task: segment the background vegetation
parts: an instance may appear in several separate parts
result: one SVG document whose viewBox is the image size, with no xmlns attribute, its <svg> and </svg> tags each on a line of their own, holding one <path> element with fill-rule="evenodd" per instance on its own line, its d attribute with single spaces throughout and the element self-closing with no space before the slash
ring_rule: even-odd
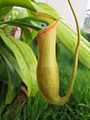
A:
<svg viewBox="0 0 90 120">
<path fill-rule="evenodd" d="M 38 92 L 36 96 L 34 97 L 29 98 L 29 99 L 23 108 L 22 112 L 17 112 L 18 110 L 18 106 L 16 107 L 16 111 L 15 116 L 13 112 L 12 117 L 12 119 L 15 120 L 89 120 L 90 118 L 90 80 L 90 73 L 89 75 L 90 70 L 89 70 L 80 64 L 78 70 L 75 84 L 73 92 L 71 97 L 69 101 L 66 105 L 62 106 L 58 106 L 52 105 L 48 103 L 47 102 L 41 95 L 39 92 Z M 67 87 L 69 82 L 68 81 L 70 77 L 71 72 L 73 67 L 73 56 L 63 45 L 58 43 L 57 46 L 57 59 L 59 67 L 60 77 L 62 89 L 62 90 L 64 94 Z M 0 112 L 1 120 L 8 120 L 8 105 L 7 107 L 2 104 L 0 108 Z M 4 75 L 5 70 L 4 72 L 3 69 L 1 74 L 0 72 L 0 76 L 3 78 L 4 77 L 8 77 Z M 36 52 L 35 45 L 32 45 L 32 49 L 33 47 L 35 50 Z"/>
<path fill-rule="evenodd" d="M 16 82 L 15 81 L 16 86 L 14 90 L 13 94 L 17 93 L 17 95 L 19 99 L 16 100 L 12 106 L 12 103 L 11 103 L 7 105 L 5 103 L 5 97 L 6 99 L 8 88 L 9 90 L 8 83 L 8 74 L 6 65 L 1 55 L 0 56 L 0 104 L 0 120 L 90 120 L 90 70 L 85 67 L 79 63 L 78 71 L 77 73 L 76 80 L 72 95 L 68 103 L 63 106 L 56 106 L 48 103 L 41 95 L 39 91 L 38 92 L 34 97 L 30 97 L 25 104 L 23 102 L 25 98 L 19 89 L 21 84 L 21 79 L 19 75 L 18 75 L 16 71 L 14 71 L 14 76 L 11 78 L 15 78 Z M 64 95 L 66 90 L 69 83 L 70 77 L 73 67 L 73 61 L 74 57 L 71 53 L 71 52 L 66 49 L 61 43 L 57 41 L 57 60 L 59 68 L 59 72 L 60 80 L 62 95 Z M 25 25 L 29 27 L 35 26 L 34 29 L 38 29 L 37 28 L 41 29 L 42 25 L 41 27 L 42 24 L 34 24 L 34 22 L 27 21 L 29 20 L 27 19 L 23 19 L 23 21 L 21 18 L 26 17 L 27 17 L 27 14 L 24 10 L 24 13 L 16 11 L 11 11 L 12 12 L 5 16 L 2 16 L 6 19 L 8 19 L 9 16 L 10 23 L 8 23 L 7 29 L 4 33 L 8 32 L 8 35 L 11 35 L 12 26 L 20 23 L 20 27 L 21 26 L 25 23 L 24 22 L 28 24 Z M 34 39 L 36 33 L 37 32 L 33 31 L 33 35 L 29 34 L 31 35 L 27 37 L 28 32 L 27 29 L 22 29 L 22 36 L 21 41 L 23 41 L 30 45 L 30 46 L 34 52 L 37 59 L 37 44 L 35 40 L 32 41 L 32 39 Z M 19 18 L 21 19 L 21 21 L 15 21 L 17 20 L 12 21 L 13 19 L 17 19 L 15 18 Z M 12 87 L 11 85 L 10 89 L 9 94 L 12 88 Z M 1 24 L 0 28 L 1 26 L 0 31 L 3 26 Z M 7 9 L 10 10 L 11 10 L 11 7 Z M 20 95 L 18 96 L 18 95 L 20 91 Z M 7 14 L 7 10 L 6 8 L 6 12 Z M 11 27 L 10 25 L 11 23 L 12 25 Z M 29 39 L 27 38 L 31 38 L 31 40 Z M 1 19 L 0 23 L 2 21 Z M 22 27 L 25 28 L 25 26 Z M 5 46 L 4 46 L 4 47 L 8 48 Z M 0 14 L 2 13 L 1 11 Z M 17 85 L 16 83 L 17 81 Z"/>
</svg>

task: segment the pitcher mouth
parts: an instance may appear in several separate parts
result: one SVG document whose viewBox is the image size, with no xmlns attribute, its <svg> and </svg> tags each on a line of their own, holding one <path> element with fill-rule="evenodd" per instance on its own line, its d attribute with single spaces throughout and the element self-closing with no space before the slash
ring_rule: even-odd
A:
<svg viewBox="0 0 90 120">
<path fill-rule="evenodd" d="M 56 28 L 56 24 L 57 25 L 59 20 L 57 19 L 54 23 L 44 28 L 37 33 L 37 38 L 43 34 L 48 32 L 54 28 L 55 26 Z"/>
</svg>

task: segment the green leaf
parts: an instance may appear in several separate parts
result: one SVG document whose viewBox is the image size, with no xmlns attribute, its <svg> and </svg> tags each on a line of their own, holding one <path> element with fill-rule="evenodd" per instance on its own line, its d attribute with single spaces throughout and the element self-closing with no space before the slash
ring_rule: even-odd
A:
<svg viewBox="0 0 90 120">
<path fill-rule="evenodd" d="M 4 58 L 8 67 L 7 69 L 8 77 L 8 89 L 5 103 L 8 104 L 12 101 L 15 96 L 15 91 L 14 90 L 15 86 L 13 80 L 15 81 L 15 77 L 13 76 L 15 76 L 15 72 L 12 66 L 8 61 L 8 60 Z"/>
<path fill-rule="evenodd" d="M 60 16 L 56 10 L 54 8 L 47 4 L 43 3 L 38 3 L 40 2 L 36 3 L 34 2 L 33 4 L 35 9 L 36 9 L 37 12 L 41 12 L 46 13 L 53 16 L 54 17 L 58 19 Z M 43 11 L 40 10 L 41 8 L 42 10 Z M 38 8 L 40 9 L 37 9 Z"/>
<path fill-rule="evenodd" d="M 7 83 L 8 86 L 6 94 L 5 103 L 6 104 L 8 104 L 12 101 L 16 94 L 15 87 L 18 87 L 18 82 L 16 80 L 16 73 L 13 67 L 10 62 L 5 56 L 2 52 L 2 50 L 6 50 L 1 46 L 0 47 L 0 52 L 3 58 L 7 71 L 6 71 L 8 75 L 7 77 L 8 83 L 7 81 L 8 85 Z M 9 57 L 9 56 L 8 55 L 8 57 Z"/>
<path fill-rule="evenodd" d="M 25 28 L 22 28 L 22 37 L 23 41 L 29 45 L 31 44 L 32 40 L 36 37 L 37 33 L 35 30 L 31 30 L 31 33 L 27 28 L 23 27 Z"/>
<path fill-rule="evenodd" d="M 21 76 L 22 74 L 22 79 L 26 86 L 27 86 L 28 90 L 28 94 L 29 96 L 31 95 L 35 95 L 35 93 L 36 93 L 38 89 L 36 79 L 36 70 L 37 62 L 35 57 L 30 47 L 26 44 L 20 41 L 14 41 L 16 40 L 8 36 L 4 36 L 6 35 L 2 33 L 0 33 L 2 39 L 0 40 L 4 40 L 3 41 L 12 52 L 14 55 L 17 61 L 18 65 L 20 69 L 19 73 L 18 71 L 17 71 L 20 75 Z"/>
<path fill-rule="evenodd" d="M 4 17 L 11 11 L 12 7 L 3 7 L 5 8 L 1 8 L 0 11 L 0 17 Z"/>
<path fill-rule="evenodd" d="M 10 53 L 6 47 L 3 47 L 3 45 L 0 45 L 0 52 L 4 59 L 7 59 L 12 65 L 17 72 L 21 78 L 22 79 L 23 79 L 23 75 L 17 61 L 13 55 L 12 53 L 11 55 L 11 51 Z"/>
<path fill-rule="evenodd" d="M 28 9 L 30 9 L 34 11 L 35 11 L 35 10 L 32 4 L 32 1 L 28 0 L 0 0 L 0 9 L 4 7 L 13 6 L 17 6 L 24 7 Z"/>
<path fill-rule="evenodd" d="M 0 25 L 5 24 L 12 25 L 13 26 L 17 26 L 21 28 L 25 27 L 29 27 L 36 30 L 39 30 L 43 28 L 41 25 L 42 22 L 45 22 L 43 21 L 42 20 L 35 17 L 27 17 L 25 18 L 19 19 L 15 19 L 11 21 L 3 22 L 0 23 Z"/>
</svg>

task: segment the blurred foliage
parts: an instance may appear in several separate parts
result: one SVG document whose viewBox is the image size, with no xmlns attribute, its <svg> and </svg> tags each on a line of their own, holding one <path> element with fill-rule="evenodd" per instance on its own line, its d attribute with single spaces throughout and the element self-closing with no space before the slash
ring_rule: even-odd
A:
<svg viewBox="0 0 90 120">
<path fill-rule="evenodd" d="M 90 42 L 90 34 L 86 32 L 85 33 L 82 29 L 81 32 L 82 36 Z"/>
<path fill-rule="evenodd" d="M 0 18 L 0 71 L 0 120 L 52 120 L 89 120 L 90 118 L 90 80 L 89 82 L 90 76 L 90 71 L 79 63 L 79 67 L 78 70 L 75 84 L 73 92 L 71 97 L 68 103 L 62 107 L 49 104 L 46 100 L 44 100 L 39 92 L 37 93 L 38 88 L 37 87 L 36 81 L 34 81 L 32 79 L 36 80 L 35 79 L 35 71 L 37 55 L 38 50 L 37 49 L 37 43 L 35 39 L 37 31 L 36 27 L 39 30 L 43 28 L 42 23 L 46 25 L 48 25 L 44 20 L 38 19 L 33 16 L 29 17 L 26 9 L 21 10 L 16 8 L 12 9 L 12 7 L 5 7 L 1 9 L 0 10 L 0 16 L 3 18 Z M 64 95 L 66 90 L 69 83 L 70 76 L 73 68 L 73 60 L 74 56 L 59 42 L 57 42 L 57 60 L 59 68 L 59 74 L 60 78 L 61 90 L 63 91 L 63 95 Z M 5 105 L 5 101 L 7 104 L 11 102 L 15 95 L 17 95 L 19 92 L 22 82 L 24 82 L 30 90 L 32 89 L 32 97 L 30 97 L 24 107 L 23 106 L 23 100 L 26 100 L 22 94 L 21 93 L 18 100 L 15 98 L 17 101 L 14 102 L 14 108 L 9 106 L 10 105 Z M 11 36 L 11 32 L 14 25 L 20 27 L 22 30 L 22 37 L 18 41 L 12 37 Z M 52 9 L 50 9 L 50 12 L 53 12 L 56 16 L 56 12 Z M 45 7 L 45 5 L 39 3 L 40 6 Z M 86 34 L 82 35 L 88 39 L 87 35 Z M 25 6 L 24 1 L 25 0 L 22 0 L 23 6 Z M 45 8 L 48 12 L 49 8 L 50 7 Z M 29 87 L 28 80 L 30 80 L 30 85 Z M 5 2 L 5 0 L 1 0 L 0 2 Z M 9 119 L 9 115 L 11 115 L 11 118 Z M 34 28 L 34 31 L 30 30 Z M 29 1 L 27 0 L 26 5 Z M 4 33 L 2 36 L 2 32 Z M 33 96 L 34 94 L 35 96 L 34 98 Z M 12 112 L 10 110 L 11 108 Z M 2 8 L 1 4 L 0 5 Z"/>
</svg>

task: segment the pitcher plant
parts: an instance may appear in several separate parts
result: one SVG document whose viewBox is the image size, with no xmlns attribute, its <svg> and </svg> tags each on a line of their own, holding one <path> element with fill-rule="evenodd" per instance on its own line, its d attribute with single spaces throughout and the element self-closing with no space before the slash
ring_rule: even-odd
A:
<svg viewBox="0 0 90 120">
<path fill-rule="evenodd" d="M 77 30 L 77 43 L 75 51 L 74 66 L 74 67 L 71 78 L 70 83 L 70 84 L 67 91 L 65 96 L 60 96 L 59 93 L 59 76 L 58 67 L 56 59 L 56 35 L 58 23 L 58 20 L 56 20 L 50 25 L 39 31 L 37 35 L 38 51 L 38 57 L 37 74 L 37 79 L 39 87 L 40 90 L 42 95 L 51 103 L 57 105 L 62 105 L 66 103 L 69 99 L 70 96 L 72 92 L 75 81 L 76 71 L 77 73 L 78 61 L 78 54 L 80 43 L 80 31 L 78 21 L 72 6 L 69 0 L 68 1 L 68 2 L 70 6 L 76 22 Z"/>
</svg>

